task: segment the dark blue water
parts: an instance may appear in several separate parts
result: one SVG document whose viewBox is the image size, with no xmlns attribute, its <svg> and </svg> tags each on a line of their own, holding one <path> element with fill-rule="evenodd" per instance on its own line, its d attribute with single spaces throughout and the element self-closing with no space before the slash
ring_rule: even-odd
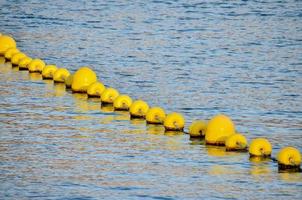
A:
<svg viewBox="0 0 302 200">
<path fill-rule="evenodd" d="M 273 146 L 273 156 L 284 146 L 292 145 L 302 151 L 302 19 L 302 1 L 122 1 L 9 1 L 1 0 L 0 5 L 0 32 L 13 35 L 20 49 L 30 56 L 43 59 L 48 63 L 67 68 L 73 72 L 81 66 L 87 65 L 94 69 L 102 82 L 136 99 L 141 98 L 153 106 L 161 106 L 168 112 L 182 112 L 186 119 L 186 128 L 195 119 L 210 119 L 214 114 L 223 113 L 229 115 L 236 125 L 236 129 L 250 140 L 256 137 L 267 137 Z M 87 100 L 87 96 L 71 94 L 63 85 L 54 85 L 49 81 L 42 81 L 40 77 L 13 69 L 7 64 L 0 64 L 0 199 L 168 199 L 302 199 L 302 174 L 278 173 L 277 164 L 272 162 L 250 162 L 247 154 L 237 153 L 226 153 L 224 149 L 200 145 L 200 141 L 191 141 L 187 135 L 165 135 L 162 127 L 145 125 L 144 121 L 130 120 L 127 113 L 110 112 L 110 108 L 101 108 L 97 100 Z"/>
</svg>

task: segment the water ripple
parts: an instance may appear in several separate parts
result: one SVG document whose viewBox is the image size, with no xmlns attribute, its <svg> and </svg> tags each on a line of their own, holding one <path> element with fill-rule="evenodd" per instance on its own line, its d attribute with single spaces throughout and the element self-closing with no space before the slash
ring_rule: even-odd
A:
<svg viewBox="0 0 302 200">
<path fill-rule="evenodd" d="M 222 112 L 231 116 L 236 124 L 237 130 L 245 134 L 249 140 L 256 137 L 267 137 L 273 143 L 273 155 L 283 146 L 292 145 L 302 150 L 301 136 L 302 112 L 302 78 L 301 1 L 220 1 L 216 0 L 199 2 L 191 0 L 168 1 L 154 0 L 147 3 L 143 1 L 52 1 L 47 3 L 38 1 L 1 1 L 0 22 L 1 32 L 13 35 L 16 39 L 19 48 L 30 56 L 44 59 L 48 63 L 54 63 L 73 72 L 80 66 L 91 65 L 106 86 L 114 87 L 136 99 L 144 99 L 152 106 L 161 106 L 168 112 L 182 112 L 186 119 L 186 127 L 195 119 L 209 119 L 215 114 Z M 276 163 L 269 162 L 257 163 L 250 161 L 247 154 L 225 152 L 224 148 L 212 148 L 204 145 L 202 140 L 190 141 L 188 135 L 166 134 L 161 126 L 145 126 L 145 121 L 129 120 L 129 115 L 124 113 L 113 113 L 110 108 L 101 107 L 99 102 L 80 95 L 73 94 L 63 87 L 42 81 L 41 77 L 18 71 L 7 64 L 1 65 L 0 70 L 0 153 L 0 198 L 7 199 L 27 198 L 32 199 L 193 199 L 201 198 L 212 199 L 272 199 L 301 199 L 301 174 L 278 174 Z"/>
</svg>

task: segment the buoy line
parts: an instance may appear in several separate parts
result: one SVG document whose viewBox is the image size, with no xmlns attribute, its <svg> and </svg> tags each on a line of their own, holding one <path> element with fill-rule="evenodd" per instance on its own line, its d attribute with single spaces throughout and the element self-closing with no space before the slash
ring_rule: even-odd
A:
<svg viewBox="0 0 302 200">
<path fill-rule="evenodd" d="M 76 72 L 72 74 L 65 68 L 59 68 L 55 65 L 47 64 L 41 59 L 29 57 L 18 49 L 15 40 L 11 36 L 5 35 L 0 33 L 0 56 L 4 57 L 6 61 L 11 62 L 12 65 L 19 67 L 19 70 L 26 70 L 30 73 L 41 73 L 43 79 L 50 79 L 57 83 L 63 83 L 75 93 L 85 93 L 90 97 L 100 98 L 102 105 L 108 104 L 113 106 L 115 111 L 128 111 L 131 118 L 138 118 L 146 120 L 146 124 L 163 125 L 166 131 L 175 131 L 188 134 L 193 138 L 204 138 L 206 145 L 225 146 L 227 151 L 249 152 L 250 158 L 268 158 L 277 163 L 279 172 L 302 172 L 301 165 L 301 154 L 297 148 L 288 146 L 281 149 L 277 154 L 276 158 L 272 158 L 272 144 L 265 138 L 255 138 L 250 142 L 249 146 L 246 138 L 243 134 L 236 132 L 235 126 L 231 118 L 225 115 L 221 114 L 216 115 L 207 122 L 202 120 L 197 120 L 192 122 L 189 128 L 189 132 L 184 132 L 185 119 L 181 113 L 173 112 L 168 114 L 160 107 L 150 107 L 147 102 L 140 100 L 134 100 L 129 96 L 125 94 L 120 94 L 118 90 L 110 87 L 106 88 L 102 82 L 97 80 L 97 76 L 93 70 L 86 66 L 79 68 Z"/>
</svg>

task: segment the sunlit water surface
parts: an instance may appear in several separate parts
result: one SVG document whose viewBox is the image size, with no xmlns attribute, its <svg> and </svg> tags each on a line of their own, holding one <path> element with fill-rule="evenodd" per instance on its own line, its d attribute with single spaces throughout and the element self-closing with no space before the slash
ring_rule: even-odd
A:
<svg viewBox="0 0 302 200">
<path fill-rule="evenodd" d="M 238 131 L 245 134 L 249 140 L 256 137 L 267 137 L 273 145 L 273 156 L 284 146 L 292 145 L 302 151 L 302 19 L 302 1 L 191 1 L 186 0 L 172 1 L 47 1 L 11 1 L 1 0 L 0 5 L 0 32 L 13 35 L 17 41 L 18 47 L 32 57 L 41 58 L 60 67 L 66 67 L 73 72 L 81 66 L 88 65 L 94 69 L 102 82 L 136 99 L 140 98 L 147 101 L 151 106 L 161 106 L 169 112 L 175 111 L 183 113 L 186 119 L 186 127 L 195 119 L 208 119 L 215 114 L 224 113 L 232 117 Z M 226 153 L 223 148 L 205 146 L 203 141 L 193 141 L 186 135 L 169 133 L 165 134 L 162 126 L 146 126 L 145 121 L 129 119 L 128 113 L 112 112 L 112 108 L 102 107 L 97 99 L 87 99 L 85 95 L 73 94 L 62 85 L 40 79 L 41 75 L 21 71 L 1 62 L 0 69 L 0 199 L 75 199 L 82 200 L 103 199 L 165 199 L 302 199 L 302 174 L 278 173 L 277 164 L 271 161 L 250 161 L 247 153 Z"/>
</svg>

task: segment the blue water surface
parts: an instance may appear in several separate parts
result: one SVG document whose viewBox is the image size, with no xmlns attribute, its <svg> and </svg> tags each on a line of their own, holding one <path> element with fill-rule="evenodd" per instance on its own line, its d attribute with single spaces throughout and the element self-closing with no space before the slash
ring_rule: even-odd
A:
<svg viewBox="0 0 302 200">
<path fill-rule="evenodd" d="M 302 150 L 302 1 L 297 0 L 279 1 L 272 0 L 262 1 L 222 1 L 216 0 L 198 1 L 190 0 L 162 1 L 158 0 L 100 1 L 69 1 L 65 0 L 43 1 L 17 1 L 1 0 L 0 5 L 0 32 L 14 36 L 19 48 L 33 58 L 40 58 L 59 67 L 67 67 L 72 73 L 82 66 L 90 66 L 105 85 L 116 88 L 122 93 L 130 95 L 134 99 L 143 99 L 153 106 L 161 106 L 168 112 L 180 112 L 186 117 L 186 129 L 192 121 L 199 119 L 207 120 L 219 113 L 229 115 L 236 125 L 237 131 L 242 133 L 250 140 L 257 137 L 267 137 L 273 146 L 273 157 L 283 147 L 290 145 Z M 225 152 L 224 148 L 205 146 L 203 141 L 190 140 L 189 136 L 184 134 L 165 134 L 162 126 L 146 125 L 144 120 L 130 120 L 128 113 L 120 112 L 111 112 L 111 108 L 100 106 L 100 101 L 81 94 L 73 94 L 62 85 L 40 79 L 40 75 L 27 73 L 2 62 L 0 69 L 0 199 L 66 199 L 79 200 L 106 199 L 160 199 L 164 200 L 185 199 L 302 199 L 302 173 L 278 173 L 277 164 L 269 160 L 261 162 L 250 160 L 247 153 L 235 153 Z"/>
</svg>

